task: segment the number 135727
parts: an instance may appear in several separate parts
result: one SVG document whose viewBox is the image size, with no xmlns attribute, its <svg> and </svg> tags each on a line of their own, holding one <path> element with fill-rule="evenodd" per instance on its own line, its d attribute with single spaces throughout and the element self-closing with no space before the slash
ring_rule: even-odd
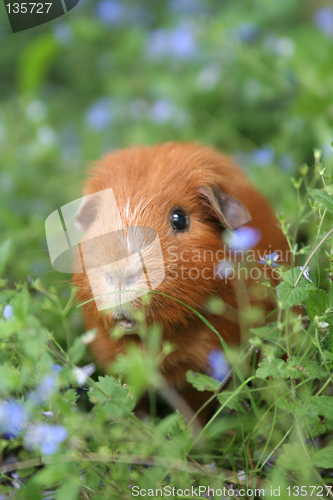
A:
<svg viewBox="0 0 333 500">
<path fill-rule="evenodd" d="M 10 4 L 10 3 L 6 5 L 6 6 L 8 10 L 8 13 L 23 13 L 21 14 L 28 13 L 34 13 L 41 14 L 48 13 L 52 5 L 52 3 L 16 3 Z"/>
</svg>

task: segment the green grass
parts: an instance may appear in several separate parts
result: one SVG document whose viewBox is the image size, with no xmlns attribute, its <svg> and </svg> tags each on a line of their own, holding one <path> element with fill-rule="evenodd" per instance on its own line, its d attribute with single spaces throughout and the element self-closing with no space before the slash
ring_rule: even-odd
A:
<svg viewBox="0 0 333 500">
<path fill-rule="evenodd" d="M 5 402 L 14 399 L 22 406 L 27 420 L 12 439 L 0 439 L 0 494 L 7 499 L 132 499 L 129 485 L 152 489 L 168 486 L 183 489 L 204 487 L 265 488 L 265 497 L 274 497 L 271 491 L 280 488 L 280 498 L 290 498 L 287 487 L 303 487 L 306 497 L 316 496 L 322 485 L 332 485 L 333 453 L 333 400 L 332 396 L 333 336 L 332 250 L 333 134 L 333 38 L 316 24 L 316 12 L 329 3 L 294 0 L 275 2 L 257 0 L 233 2 L 197 1 L 199 11 L 178 11 L 168 3 L 139 2 L 144 15 L 133 14 L 138 3 L 123 0 L 125 16 L 117 25 L 106 25 L 96 15 L 97 2 L 86 3 L 49 25 L 13 35 L 2 20 L 0 62 L 0 427 Z M 53 272 L 48 255 L 44 227 L 46 217 L 62 205 L 79 197 L 89 165 L 104 153 L 129 144 L 153 144 L 172 140 L 197 141 L 218 147 L 236 158 L 252 180 L 273 204 L 298 265 L 291 271 L 284 270 L 281 283 L 271 293 L 276 299 L 276 318 L 266 317 L 258 328 L 252 329 L 242 350 L 233 350 L 220 341 L 229 360 L 231 382 L 221 394 L 218 380 L 187 374 L 198 389 L 209 386 L 217 405 L 216 413 L 199 433 L 176 410 L 165 416 L 154 414 L 154 391 L 164 389 L 155 357 L 161 331 L 142 326 L 142 337 L 147 346 L 147 353 L 134 349 L 119 360 L 116 367 L 131 384 L 97 371 L 84 382 L 88 392 L 79 387 L 76 369 L 93 361 L 83 338 L 86 334 L 69 275 Z M 35 435 L 35 448 L 27 443 L 28 428 L 45 423 L 64 426 L 68 435 L 51 455 L 42 454 Z M 156 36 L 171 37 L 179 29 L 187 44 L 183 53 L 158 51 Z M 135 402 L 145 389 L 151 394 L 152 418 L 141 421 L 133 413 Z M 13 306 L 12 317 L 5 320 L 3 313 L 7 305 Z M 309 267 L 310 282 L 298 266 Z M 52 374 L 49 389 L 39 386 Z M 38 386 L 44 396 L 36 400 L 33 396 Z M 302 318 L 295 314 L 295 306 L 301 306 Z M 61 366 L 60 372 L 51 372 L 55 363 Z M 256 498 L 255 492 L 244 497 Z"/>
</svg>

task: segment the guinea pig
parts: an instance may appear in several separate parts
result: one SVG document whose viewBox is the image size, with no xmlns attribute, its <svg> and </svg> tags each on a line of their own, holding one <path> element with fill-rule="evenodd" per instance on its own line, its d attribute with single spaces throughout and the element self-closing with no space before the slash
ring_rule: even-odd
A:
<svg viewBox="0 0 333 500">
<path fill-rule="evenodd" d="M 105 368 L 120 354 L 126 350 L 126 344 L 136 336 L 137 327 L 133 311 L 142 305 L 140 296 L 121 293 L 125 290 L 142 289 L 142 294 L 151 289 L 155 289 L 146 312 L 146 324 L 159 323 L 163 330 L 162 337 L 176 347 L 162 362 L 161 370 L 168 382 L 181 391 L 186 385 L 186 372 L 190 370 L 212 374 L 208 360 L 210 351 L 222 348 L 219 338 L 192 310 L 198 311 L 213 325 L 228 345 L 237 345 L 240 341 L 240 327 L 237 312 L 242 308 L 232 279 L 221 279 L 216 266 L 228 256 L 222 235 L 228 230 L 233 230 L 242 226 L 252 226 L 261 236 L 254 249 L 258 257 L 276 250 L 280 256 L 288 254 L 288 244 L 278 225 L 278 221 L 268 201 L 251 184 L 244 172 L 228 157 L 209 147 L 196 144 L 170 142 L 162 145 L 131 147 L 108 154 L 94 165 L 84 188 L 84 200 L 76 216 L 76 224 L 83 232 L 80 257 L 85 271 L 74 273 L 73 281 L 77 289 L 78 300 L 82 303 L 86 329 L 97 328 L 97 336 L 90 345 L 94 356 L 100 365 Z M 233 314 L 219 315 L 210 313 L 206 306 L 209 299 L 216 296 L 221 298 Z M 117 340 L 109 334 L 115 324 L 128 333 Z M 103 297 L 116 292 L 125 299 L 103 304 Z"/>
</svg>

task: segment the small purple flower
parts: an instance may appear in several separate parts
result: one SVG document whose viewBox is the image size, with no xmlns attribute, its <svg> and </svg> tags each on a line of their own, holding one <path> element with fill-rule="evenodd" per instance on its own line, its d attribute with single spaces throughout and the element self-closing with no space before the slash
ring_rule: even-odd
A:
<svg viewBox="0 0 333 500">
<path fill-rule="evenodd" d="M 98 20 L 99 19 L 106 24 L 111 25 L 116 25 L 122 22 L 124 18 L 125 10 L 124 5 L 117 0 L 103 0 L 98 4 L 96 12 Z"/>
<path fill-rule="evenodd" d="M 193 57 L 196 51 L 196 46 L 194 38 L 193 31 L 189 25 L 185 24 L 176 28 L 170 35 L 170 50 L 172 54 L 176 57 L 180 59 L 185 59 Z"/>
<path fill-rule="evenodd" d="M 31 426 L 28 430 L 25 436 L 25 446 L 29 449 L 36 449 L 39 447 L 43 455 L 50 455 L 54 454 L 57 450 L 59 444 L 65 440 L 68 434 L 66 429 L 61 425 L 52 425 L 47 423 L 43 423 L 35 426 Z"/>
<path fill-rule="evenodd" d="M 56 390 L 58 385 L 57 380 L 57 374 L 51 374 L 44 377 L 42 381 L 37 388 L 30 393 L 28 400 L 36 404 L 40 404 L 49 400 L 52 395 Z"/>
<path fill-rule="evenodd" d="M 294 160 L 292 158 L 289 154 L 285 153 L 280 156 L 278 162 L 280 166 L 283 170 L 288 171 L 292 170 L 295 164 Z"/>
<path fill-rule="evenodd" d="M 14 315 L 14 310 L 12 305 L 8 304 L 4 306 L 3 313 L 4 318 L 7 320 L 11 319 Z"/>
<path fill-rule="evenodd" d="M 266 254 L 266 256 L 264 257 L 259 256 L 260 260 L 256 262 L 258 263 L 263 264 L 266 264 L 273 268 L 279 266 L 276 261 L 279 259 L 279 256 L 277 252 L 274 252 L 270 254 Z"/>
<path fill-rule="evenodd" d="M 171 0 L 169 3 L 169 8 L 173 13 L 178 14 L 200 14 L 204 13 L 207 9 L 207 5 L 200 0 Z"/>
<path fill-rule="evenodd" d="M 333 37 L 333 6 L 328 6 L 318 9 L 316 12 L 314 18 L 315 23 L 322 32 L 326 35 L 330 37 Z"/>
<path fill-rule="evenodd" d="M 59 45 L 63 45 L 64 46 L 69 45 L 73 41 L 74 35 L 73 31 L 69 25 L 70 24 L 61 23 L 63 24 L 56 24 L 53 30 L 53 35 Z"/>
<path fill-rule="evenodd" d="M 59 373 L 62 369 L 61 365 L 60 365 L 56 363 L 55 365 L 54 363 L 51 369 L 54 373 Z"/>
<path fill-rule="evenodd" d="M 42 381 L 35 390 L 31 392 L 27 400 L 35 404 L 39 404 L 48 401 L 52 395 L 58 388 L 58 374 L 63 368 L 58 364 L 53 364 L 51 369 L 52 373 L 45 375 Z"/>
<path fill-rule="evenodd" d="M 10 440 L 10 437 L 16 437 L 20 432 L 27 422 L 29 417 L 27 412 L 21 404 L 17 401 L 11 401 L 0 402 L 0 433 L 4 433 L 6 438 Z"/>
<path fill-rule="evenodd" d="M 46 417 L 51 419 L 53 422 L 54 413 L 51 411 L 45 411 L 47 412 L 43 412 L 43 413 Z"/>
<path fill-rule="evenodd" d="M 246 22 L 239 25 L 232 29 L 232 33 L 235 39 L 242 42 L 250 42 L 257 38 L 259 34 L 259 30 L 258 26 L 251 22 Z"/>
<path fill-rule="evenodd" d="M 265 166 L 269 165 L 273 162 L 274 158 L 274 150 L 272 146 L 271 145 L 267 145 L 262 148 L 256 150 L 252 152 L 252 162 L 258 166 Z"/>
<path fill-rule="evenodd" d="M 150 113 L 151 118 L 153 122 L 161 124 L 169 122 L 175 115 L 176 107 L 172 100 L 166 99 L 159 99 L 153 104 Z"/>
<path fill-rule="evenodd" d="M 264 455 L 261 461 L 261 464 L 264 464 L 263 467 L 264 470 L 268 471 L 272 469 L 275 460 L 275 456 L 274 454 L 269 457 L 269 455 Z"/>
<path fill-rule="evenodd" d="M 227 361 L 225 356 L 221 350 L 212 350 L 208 356 L 208 360 L 210 367 L 212 371 L 212 376 L 219 381 L 223 381 L 228 374 L 230 369 Z"/>
<path fill-rule="evenodd" d="M 309 276 L 309 273 L 310 269 L 308 265 L 306 268 L 307 269 L 305 269 L 303 274 L 306 279 L 310 282 L 312 282 L 312 281 Z M 303 271 L 303 267 L 301 265 L 300 270 Z"/>
<path fill-rule="evenodd" d="M 148 36 L 146 48 L 146 54 L 152 59 L 159 60 L 165 57 L 172 57 L 183 60 L 191 58 L 195 55 L 197 48 L 192 27 L 189 24 L 185 23 L 180 25 L 174 30 L 159 29 L 152 31 Z"/>
<path fill-rule="evenodd" d="M 112 99 L 105 97 L 96 101 L 87 111 L 85 117 L 85 121 L 88 127 L 94 130 L 101 131 L 105 129 L 109 126 L 112 121 L 113 117 Z"/>
<path fill-rule="evenodd" d="M 11 475 L 14 480 L 13 479 L 12 484 L 16 489 L 20 489 L 22 484 L 19 480 L 19 476 L 18 473 L 12 473 Z"/>
<path fill-rule="evenodd" d="M 168 54 L 169 34 L 168 30 L 162 29 L 156 29 L 151 32 L 148 37 L 146 48 L 146 52 L 148 56 L 152 59 L 158 60 L 164 57 Z"/>
<path fill-rule="evenodd" d="M 229 245 L 232 250 L 248 250 L 256 246 L 259 241 L 260 241 L 261 237 L 261 232 L 259 229 L 247 226 L 242 226 L 233 231 L 225 236 L 225 242 Z"/>
<path fill-rule="evenodd" d="M 312 442 L 312 440 L 310 438 L 306 440 L 306 444 L 310 447 L 315 450 L 318 450 L 319 446 L 319 442 L 318 437 Z"/>
</svg>

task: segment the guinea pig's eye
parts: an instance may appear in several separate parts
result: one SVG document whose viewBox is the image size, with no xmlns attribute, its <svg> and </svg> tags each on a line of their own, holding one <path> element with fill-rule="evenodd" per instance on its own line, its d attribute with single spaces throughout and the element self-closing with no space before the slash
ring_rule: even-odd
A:
<svg viewBox="0 0 333 500">
<path fill-rule="evenodd" d="M 177 208 L 172 211 L 171 216 L 171 224 L 174 229 L 178 231 L 182 231 L 186 230 L 189 224 L 189 219 L 188 215 L 183 211 L 185 210 L 179 209 Z"/>
</svg>

